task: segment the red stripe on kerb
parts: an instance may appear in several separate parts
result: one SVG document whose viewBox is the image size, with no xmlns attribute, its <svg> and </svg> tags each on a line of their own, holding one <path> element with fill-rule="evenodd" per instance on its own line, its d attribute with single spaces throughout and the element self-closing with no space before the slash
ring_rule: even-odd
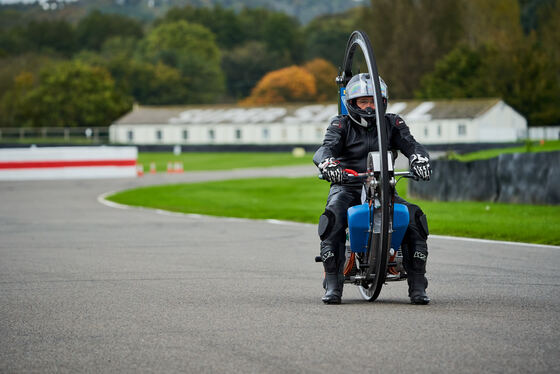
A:
<svg viewBox="0 0 560 374">
<path fill-rule="evenodd" d="M 136 166 L 136 160 L 67 160 L 62 161 L 26 161 L 4 162 L 0 162 L 0 169 L 16 169 L 39 168 L 73 167 L 85 167 L 108 166 Z"/>
</svg>

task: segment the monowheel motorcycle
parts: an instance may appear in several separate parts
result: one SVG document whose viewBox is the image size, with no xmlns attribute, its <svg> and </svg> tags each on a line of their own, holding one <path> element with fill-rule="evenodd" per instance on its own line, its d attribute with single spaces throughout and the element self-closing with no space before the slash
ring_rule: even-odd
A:
<svg viewBox="0 0 560 374">
<path fill-rule="evenodd" d="M 354 58 L 358 48 L 360 49 L 368 71 L 373 81 L 377 132 L 378 136 L 378 152 L 372 152 L 368 154 L 366 173 L 359 174 L 352 170 L 345 169 L 345 178 L 363 178 L 364 204 L 348 208 L 348 236 L 349 242 L 346 253 L 346 263 L 344 268 L 345 282 L 358 285 L 361 296 L 368 301 L 376 300 L 385 282 L 406 279 L 406 274 L 402 265 L 402 253 L 399 248 L 409 222 L 409 214 L 406 205 L 394 203 L 396 176 L 413 177 L 409 172 L 397 173 L 393 170 L 392 154 L 388 149 L 388 138 L 387 129 L 384 123 L 385 109 L 383 104 L 378 71 L 372 46 L 367 35 L 362 31 L 354 31 L 348 41 L 341 73 L 336 79 L 339 89 L 339 114 L 348 114 L 344 104 L 345 87 L 354 74 L 352 71 Z M 314 260 L 321 262 L 320 255 Z"/>
<path fill-rule="evenodd" d="M 347 213 L 348 220 L 347 239 L 344 270 L 345 282 L 358 286 L 361 297 L 369 302 L 377 299 L 385 282 L 406 280 L 407 275 L 403 265 L 403 255 L 400 247 L 409 224 L 409 212 L 406 205 L 390 201 L 387 247 L 381 247 L 381 225 L 383 221 L 381 206 L 381 188 L 379 181 L 381 167 L 380 162 L 380 152 L 370 152 L 368 156 L 366 173 L 359 173 L 350 169 L 343 169 L 343 183 L 356 179 L 362 179 L 362 204 L 350 207 Z M 410 171 L 397 172 L 392 169 L 392 152 L 387 152 L 386 157 L 388 164 L 389 184 L 393 191 L 398 181 L 396 177 L 418 179 Z M 321 256 L 316 256 L 316 262 L 321 262 Z"/>
</svg>

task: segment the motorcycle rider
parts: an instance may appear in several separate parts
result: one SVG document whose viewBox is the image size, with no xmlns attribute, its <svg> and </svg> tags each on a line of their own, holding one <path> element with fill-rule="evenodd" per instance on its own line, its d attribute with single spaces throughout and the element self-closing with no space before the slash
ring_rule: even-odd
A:
<svg viewBox="0 0 560 374">
<path fill-rule="evenodd" d="M 347 208 L 361 203 L 361 191 L 362 185 L 360 181 L 350 181 L 342 184 L 343 169 L 352 169 L 358 172 L 366 172 L 367 156 L 369 152 L 378 150 L 378 143 L 373 92 L 373 82 L 369 74 L 363 73 L 352 77 L 346 87 L 345 105 L 349 115 L 340 115 L 332 119 L 321 146 L 314 155 L 313 160 L 323 176 L 331 185 L 324 213 L 320 217 L 318 231 L 321 242 L 321 256 L 325 272 L 324 287 L 326 292 L 321 301 L 327 304 L 340 304 L 344 280 L 345 248 L 347 221 Z M 406 205 L 409 209 L 410 221 L 402 243 L 403 264 L 408 276 L 409 296 L 412 304 L 428 304 L 430 300 L 425 292 L 428 284 L 425 276 L 428 251 L 427 244 L 428 229 L 426 216 L 418 206 L 407 202 L 397 195 L 395 201 Z M 402 117 L 386 112 L 385 121 L 387 128 L 389 150 L 400 150 L 409 160 L 411 171 L 420 179 L 429 180 L 431 172 L 428 151 L 414 139 Z M 388 99 L 387 86 L 380 77 L 381 91 L 383 103 L 386 109 Z"/>
</svg>

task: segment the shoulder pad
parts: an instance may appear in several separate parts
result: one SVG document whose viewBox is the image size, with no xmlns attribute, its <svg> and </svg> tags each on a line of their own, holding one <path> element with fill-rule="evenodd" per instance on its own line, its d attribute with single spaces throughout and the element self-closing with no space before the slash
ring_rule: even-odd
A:
<svg viewBox="0 0 560 374">
<path fill-rule="evenodd" d="M 406 126 L 406 124 L 404 120 L 399 115 L 392 113 L 386 113 L 386 117 L 391 125 L 397 127 L 403 127 L 403 125 Z"/>
<path fill-rule="evenodd" d="M 335 115 L 337 116 L 333 116 L 330 121 L 330 126 L 333 126 L 339 128 L 345 127 L 346 124 L 348 119 L 347 116 L 343 115 Z"/>
</svg>

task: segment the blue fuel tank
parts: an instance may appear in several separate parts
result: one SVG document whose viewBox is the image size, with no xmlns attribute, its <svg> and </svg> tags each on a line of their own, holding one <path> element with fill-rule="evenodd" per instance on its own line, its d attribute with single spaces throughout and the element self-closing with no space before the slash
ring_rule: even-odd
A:
<svg viewBox="0 0 560 374">
<path fill-rule="evenodd" d="M 354 206 L 348 209 L 348 221 L 350 245 L 352 252 L 366 252 L 367 248 L 368 232 L 370 226 L 369 222 L 370 218 L 369 204 L 365 203 L 361 205 Z M 394 205 L 393 230 L 391 240 L 391 248 L 397 250 L 400 246 L 409 222 L 409 214 L 408 209 L 405 205 L 396 203 Z M 374 226 L 374 231 L 379 231 Z"/>
</svg>

